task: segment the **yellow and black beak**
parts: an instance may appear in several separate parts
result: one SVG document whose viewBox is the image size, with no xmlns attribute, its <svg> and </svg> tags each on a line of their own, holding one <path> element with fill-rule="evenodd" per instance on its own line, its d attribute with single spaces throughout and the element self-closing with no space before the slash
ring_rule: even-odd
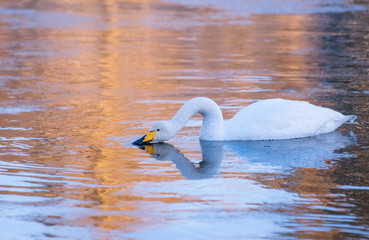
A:
<svg viewBox="0 0 369 240">
<path fill-rule="evenodd" d="M 153 141 L 156 133 L 158 131 L 150 131 L 150 132 L 139 139 L 133 142 L 134 145 L 142 145 L 147 144 Z"/>
</svg>

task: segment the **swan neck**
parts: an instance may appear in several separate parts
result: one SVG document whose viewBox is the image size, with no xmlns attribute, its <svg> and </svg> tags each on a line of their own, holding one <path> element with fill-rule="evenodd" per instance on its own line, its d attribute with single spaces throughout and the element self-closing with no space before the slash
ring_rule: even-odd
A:
<svg viewBox="0 0 369 240">
<path fill-rule="evenodd" d="M 199 97 L 201 98 L 195 98 L 185 103 L 171 120 L 171 124 L 172 123 L 176 132 L 180 131 L 193 115 L 199 113 L 202 115 L 203 119 L 202 127 L 201 128 L 200 139 L 205 140 L 221 140 L 223 136 L 223 118 L 222 113 L 218 105 L 213 101 L 207 98 Z"/>
</svg>

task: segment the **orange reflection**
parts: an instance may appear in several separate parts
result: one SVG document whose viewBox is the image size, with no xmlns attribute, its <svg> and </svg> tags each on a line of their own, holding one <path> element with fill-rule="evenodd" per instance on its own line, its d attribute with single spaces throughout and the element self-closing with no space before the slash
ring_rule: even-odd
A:
<svg viewBox="0 0 369 240">
<path fill-rule="evenodd" d="M 1 25 L 0 44 L 11 50 L 0 53 L 0 62 L 5 63 L 10 59 L 16 59 L 11 69 L 1 69 L 0 74 L 17 80 L 7 80 L 4 88 L 0 90 L 0 101 L 6 104 L 39 106 L 40 110 L 10 114 L 4 114 L 0 121 L 1 126 L 30 129 L 25 131 L 5 131 L 2 136 L 7 141 L 1 141 L 8 149 L 0 149 L 4 153 L 2 161 L 34 164 L 34 168 L 14 169 L 8 172 L 20 176 L 26 173 L 34 177 L 33 183 L 38 185 L 30 192 L 2 191 L 1 194 L 73 199 L 80 201 L 78 206 L 95 210 L 92 214 L 76 221 L 77 225 L 93 225 L 101 230 L 143 227 L 153 220 L 133 216 L 132 212 L 140 208 L 140 202 L 167 203 L 198 202 L 190 196 L 173 196 L 151 197 L 150 192 L 138 193 L 134 191 L 137 183 L 159 183 L 183 179 L 170 162 L 159 162 L 148 158 L 147 154 L 128 144 L 134 139 L 133 135 L 140 135 L 154 120 L 169 119 L 187 99 L 197 96 L 208 96 L 224 107 L 243 106 L 254 100 L 273 97 L 302 98 L 305 92 L 317 87 L 317 83 L 305 78 L 310 59 L 299 51 L 312 45 L 306 37 L 305 29 L 317 25 L 320 19 L 305 15 L 255 15 L 248 18 L 253 24 L 245 25 L 231 24 L 226 17 L 213 24 L 207 19 L 220 11 L 215 9 L 190 7 L 156 1 L 85 1 L 79 0 L 54 3 L 46 1 L 4 1 L 0 4 L 5 7 L 21 9 Z M 286 180 L 297 183 L 291 191 L 303 194 L 327 194 L 334 181 L 320 177 L 318 169 L 303 169 Z M 29 20 L 23 10 L 40 16 L 49 12 L 55 15 L 53 23 L 44 22 L 34 26 L 17 26 L 17 13 Z M 76 19 L 76 25 L 64 23 L 57 13 L 65 14 Z M 265 183 L 278 190 L 283 185 L 278 179 Z M 237 109 L 226 108 L 224 114 L 228 119 Z M 194 135 L 196 130 L 178 136 Z M 18 99 L 20 103 L 14 103 L 13 99 Z"/>
</svg>

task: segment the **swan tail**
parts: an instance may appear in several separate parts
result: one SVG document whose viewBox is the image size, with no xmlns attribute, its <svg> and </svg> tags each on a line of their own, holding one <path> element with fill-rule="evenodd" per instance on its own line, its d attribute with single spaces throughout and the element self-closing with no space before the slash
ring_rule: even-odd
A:
<svg viewBox="0 0 369 240">
<path fill-rule="evenodd" d="M 358 117 L 354 115 L 347 115 L 341 118 L 331 121 L 326 122 L 322 127 L 321 126 L 317 132 L 317 134 L 319 134 L 331 132 L 335 130 L 343 124 L 345 123 L 354 124 L 354 120 Z"/>
<path fill-rule="evenodd" d="M 355 115 L 348 115 L 343 118 L 347 119 L 342 123 L 348 122 L 347 123 L 351 124 L 349 123 L 354 123 L 354 122 L 357 118 L 357 116 Z"/>
</svg>

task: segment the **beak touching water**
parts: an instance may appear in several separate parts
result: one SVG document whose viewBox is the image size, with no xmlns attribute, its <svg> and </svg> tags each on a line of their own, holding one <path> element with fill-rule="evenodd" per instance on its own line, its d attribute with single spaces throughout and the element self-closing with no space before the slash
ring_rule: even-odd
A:
<svg viewBox="0 0 369 240">
<path fill-rule="evenodd" d="M 156 132 L 157 131 L 150 131 L 150 132 L 139 139 L 133 142 L 133 144 L 138 145 L 142 145 L 147 144 L 154 140 L 154 139 Z"/>
</svg>

